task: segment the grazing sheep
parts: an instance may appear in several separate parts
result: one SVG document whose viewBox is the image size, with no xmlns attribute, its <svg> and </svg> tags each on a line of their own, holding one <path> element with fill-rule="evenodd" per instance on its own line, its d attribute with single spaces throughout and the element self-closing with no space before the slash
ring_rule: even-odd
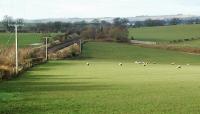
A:
<svg viewBox="0 0 200 114">
<path fill-rule="evenodd" d="M 151 62 L 146 62 L 146 64 L 151 64 Z"/>
<path fill-rule="evenodd" d="M 119 62 L 119 66 L 122 66 L 124 64 L 120 63 Z"/>
<path fill-rule="evenodd" d="M 135 61 L 135 64 L 140 64 L 145 66 L 151 63 L 149 62 L 145 62 L 139 61 Z"/>
<path fill-rule="evenodd" d="M 171 63 L 171 65 L 175 65 L 175 63 Z"/>
<path fill-rule="evenodd" d="M 143 63 L 143 65 L 144 67 L 148 65 L 148 63 Z"/>
<path fill-rule="evenodd" d="M 143 63 L 139 61 L 135 61 L 135 64 L 141 64 Z"/>
<path fill-rule="evenodd" d="M 151 63 L 154 64 L 158 64 L 155 62 Z"/>
<path fill-rule="evenodd" d="M 190 66 L 190 64 L 187 64 L 187 66 Z"/>
<path fill-rule="evenodd" d="M 180 65 L 179 65 L 175 68 L 180 69 L 183 67 Z"/>
</svg>

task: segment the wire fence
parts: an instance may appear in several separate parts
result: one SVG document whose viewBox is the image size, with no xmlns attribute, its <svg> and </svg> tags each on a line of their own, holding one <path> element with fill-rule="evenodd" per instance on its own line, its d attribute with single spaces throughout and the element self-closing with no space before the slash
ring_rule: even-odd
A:
<svg viewBox="0 0 200 114">
<path fill-rule="evenodd" d="M 38 64 L 45 63 L 46 61 L 46 45 L 43 43 L 39 43 L 39 45 L 34 46 L 30 46 L 22 47 L 18 49 L 18 58 L 19 70 L 16 71 L 15 66 L 15 53 L 16 55 L 15 48 L 17 48 L 13 45 L 10 45 L 14 43 L 15 42 L 11 41 L 15 39 L 13 33 L 11 33 L 7 38 L 6 43 L 5 42 L 4 46 L 0 46 L 0 81 L 3 77 L 3 79 L 9 79 L 16 75 L 17 75 L 17 71 L 19 71 L 19 73 L 25 71 L 33 66 Z M 80 42 L 80 38 L 73 38 L 71 39 L 66 39 L 65 41 L 58 43 L 60 44 L 54 43 L 57 41 L 50 43 L 48 46 L 49 56 L 51 59 L 50 53 L 52 53 L 54 58 L 54 55 L 56 55 L 55 58 L 64 58 L 67 56 L 73 57 L 72 56 L 80 54 L 80 45 L 79 47 Z"/>
<path fill-rule="evenodd" d="M 17 73 L 15 70 L 15 60 L 16 54 L 15 45 L 14 40 L 15 42 L 15 37 L 14 33 L 1 33 L 0 36 L 0 73 L 0 80 L 3 79 L 9 79 Z M 24 71 L 29 68 L 36 64 L 43 63 L 41 62 L 45 62 L 45 50 L 44 46 L 33 46 L 35 47 L 31 46 L 27 45 L 26 47 L 20 47 L 18 50 L 18 56 L 19 72 Z M 26 37 L 27 39 L 30 37 Z M 37 49 L 35 48 L 36 47 L 37 47 Z M 42 43 L 40 44 L 42 45 Z"/>
</svg>

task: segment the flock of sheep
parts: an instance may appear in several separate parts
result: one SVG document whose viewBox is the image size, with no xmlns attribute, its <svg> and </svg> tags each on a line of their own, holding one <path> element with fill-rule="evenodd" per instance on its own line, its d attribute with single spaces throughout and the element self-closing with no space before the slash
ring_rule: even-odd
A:
<svg viewBox="0 0 200 114">
<path fill-rule="evenodd" d="M 144 66 L 145 67 L 149 64 L 151 64 L 149 62 L 147 62 L 135 61 L 135 64 L 140 64 Z M 180 69 L 183 67 L 180 65 L 179 65 L 175 68 Z M 124 65 L 120 62 L 118 65 L 122 67 Z M 89 66 L 90 66 L 90 63 L 87 62 L 86 65 Z M 171 65 L 177 65 L 175 63 L 171 63 Z M 158 63 L 154 62 L 152 64 L 156 64 Z M 188 67 L 190 64 L 187 64 Z"/>
<path fill-rule="evenodd" d="M 151 64 L 147 62 L 142 62 L 138 61 L 140 62 L 136 61 L 135 60 L 135 64 L 142 64 L 143 66 L 147 66 L 149 64 Z M 179 65 L 175 68 L 180 69 L 183 67 L 180 65 Z M 171 65 L 175 65 L 175 63 L 171 63 Z M 156 62 L 151 63 L 153 64 L 156 64 Z M 187 65 L 189 65 L 188 63 Z"/>
</svg>

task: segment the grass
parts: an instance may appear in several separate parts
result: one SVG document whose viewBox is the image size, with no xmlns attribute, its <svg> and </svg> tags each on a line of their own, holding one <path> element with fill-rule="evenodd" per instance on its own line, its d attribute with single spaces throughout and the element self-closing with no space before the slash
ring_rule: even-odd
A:
<svg viewBox="0 0 200 114">
<path fill-rule="evenodd" d="M 195 41 L 190 41 L 184 42 L 173 44 L 172 45 L 184 47 L 191 47 L 196 48 L 200 48 L 200 40 L 193 40 Z"/>
<path fill-rule="evenodd" d="M 82 60 L 51 61 L 46 64 L 40 65 L 23 74 L 18 78 L 13 80 L 0 83 L 0 113 L 3 114 L 51 114 L 55 113 L 62 114 L 60 113 L 79 114 L 109 114 L 113 113 L 118 114 L 168 114 L 198 114 L 200 111 L 199 107 L 200 97 L 200 81 L 199 72 L 200 66 L 198 65 L 193 65 L 189 66 L 183 65 L 183 69 L 176 69 L 175 66 L 164 64 L 176 60 L 184 64 L 187 62 L 196 63 L 200 63 L 199 56 L 183 54 L 183 53 L 168 51 L 163 51 L 155 49 L 146 49 L 124 44 L 92 42 L 84 44 L 83 51 Z M 133 61 L 139 58 L 144 59 L 155 60 L 158 58 L 163 58 L 158 60 L 157 61 L 161 64 L 149 65 L 146 67 L 134 64 Z M 119 61 L 123 61 L 123 68 L 118 65 Z M 87 66 L 85 62 L 89 62 L 92 66 Z"/>
<path fill-rule="evenodd" d="M 199 56 L 194 55 L 190 54 L 173 51 L 164 51 L 160 49 L 157 49 L 143 48 L 131 45 L 124 44 L 110 43 L 103 43 L 95 42 L 91 43 L 87 43 L 87 45 L 85 45 L 83 52 L 86 55 L 82 57 L 93 59 L 95 60 L 106 61 L 111 61 L 120 62 L 118 61 L 127 62 L 142 61 L 153 62 L 157 62 L 163 64 L 170 64 L 171 62 L 175 62 L 181 64 L 185 64 L 189 63 L 194 64 L 200 64 Z"/>
<path fill-rule="evenodd" d="M 168 42 L 173 40 L 186 39 L 195 38 L 200 37 L 200 24 L 195 24 L 193 25 L 182 25 L 168 26 L 154 27 L 150 27 L 134 28 L 130 28 L 129 31 L 129 36 L 131 39 L 132 35 L 135 39 L 140 40 L 148 41 L 163 42 Z"/>
<path fill-rule="evenodd" d="M 43 34 L 39 33 L 19 33 L 18 36 L 19 47 L 25 47 L 31 44 L 38 43 L 42 43 L 42 40 Z M 15 34 L 13 33 L 0 33 L 0 45 L 9 46 L 9 45 L 13 45 L 15 42 Z M 51 33 L 52 37 L 53 36 L 57 35 L 57 33 Z"/>
</svg>

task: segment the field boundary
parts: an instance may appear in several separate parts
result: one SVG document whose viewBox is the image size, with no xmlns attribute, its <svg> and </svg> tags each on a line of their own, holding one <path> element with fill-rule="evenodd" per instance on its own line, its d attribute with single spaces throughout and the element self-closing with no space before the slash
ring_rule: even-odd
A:
<svg viewBox="0 0 200 114">
<path fill-rule="evenodd" d="M 191 54 L 200 55 L 200 48 L 185 47 L 181 47 L 168 45 L 161 45 L 157 44 L 159 45 L 155 45 L 141 44 L 137 44 L 137 46 L 145 48 L 150 48 L 161 49 L 174 51 L 185 52 L 189 54 Z"/>
<path fill-rule="evenodd" d="M 135 44 L 149 44 L 153 45 L 157 44 L 157 42 L 147 41 L 134 40 L 130 40 L 130 43 Z"/>
<path fill-rule="evenodd" d="M 72 45 L 76 43 L 79 45 L 80 45 L 80 41 L 81 43 L 80 38 L 76 38 L 74 39 L 68 39 L 63 42 L 52 46 L 48 48 L 48 52 L 53 53 L 51 52 L 55 52 L 62 49 Z"/>
</svg>

